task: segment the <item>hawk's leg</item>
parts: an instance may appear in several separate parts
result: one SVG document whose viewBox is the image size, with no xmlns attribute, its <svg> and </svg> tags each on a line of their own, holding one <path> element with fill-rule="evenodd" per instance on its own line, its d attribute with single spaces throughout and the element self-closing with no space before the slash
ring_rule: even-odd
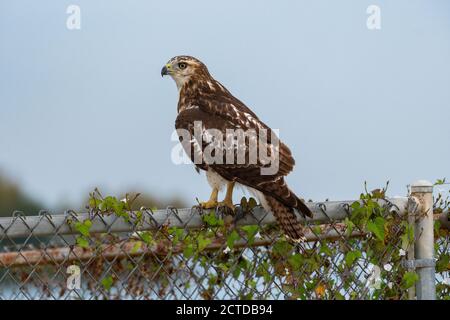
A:
<svg viewBox="0 0 450 320">
<path fill-rule="evenodd" d="M 219 203 L 219 206 L 224 206 L 230 208 L 234 213 L 235 207 L 232 199 L 233 191 L 235 183 L 233 180 L 232 182 L 228 182 L 227 187 L 226 194 L 224 200 Z"/>
<path fill-rule="evenodd" d="M 218 188 L 213 188 L 212 192 L 208 201 L 200 203 L 200 206 L 205 209 L 211 209 L 217 207 L 218 203 L 218 192 L 219 192 Z"/>
</svg>

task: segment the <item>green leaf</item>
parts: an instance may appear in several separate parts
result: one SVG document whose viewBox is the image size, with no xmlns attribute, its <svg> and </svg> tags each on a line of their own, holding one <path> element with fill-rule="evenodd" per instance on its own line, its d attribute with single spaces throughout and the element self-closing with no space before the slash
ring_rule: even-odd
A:
<svg viewBox="0 0 450 320">
<path fill-rule="evenodd" d="M 356 250 L 355 251 L 351 251 L 347 252 L 346 256 L 345 257 L 345 262 L 348 267 L 350 267 L 354 262 L 354 261 L 362 256 L 360 251 Z"/>
<path fill-rule="evenodd" d="M 141 222 L 143 218 L 143 214 L 142 211 L 137 211 L 136 214 L 136 222 L 139 223 Z"/>
<path fill-rule="evenodd" d="M 76 242 L 78 246 L 84 248 L 88 248 L 89 246 L 89 242 L 87 238 L 86 240 L 86 238 L 82 236 L 78 236 L 76 239 Z"/>
<path fill-rule="evenodd" d="M 361 206 L 361 205 L 359 201 L 355 201 L 351 204 L 351 208 L 354 210 L 356 210 L 360 208 Z"/>
<path fill-rule="evenodd" d="M 186 259 L 188 259 L 193 256 L 194 252 L 194 249 L 192 244 L 188 244 L 184 249 L 183 254 L 184 255 Z"/>
<path fill-rule="evenodd" d="M 239 278 L 239 277 L 241 273 L 241 268 L 238 266 L 236 266 L 233 271 L 232 274 L 235 279 Z"/>
<path fill-rule="evenodd" d="M 102 202 L 101 200 L 94 197 L 91 197 L 89 200 L 89 207 L 94 209 L 98 209 L 100 205 Z"/>
<path fill-rule="evenodd" d="M 231 250 L 234 246 L 234 243 L 240 238 L 239 234 L 235 231 L 237 230 L 234 230 L 228 235 L 227 240 L 227 245 Z"/>
<path fill-rule="evenodd" d="M 402 287 L 405 289 L 412 287 L 419 278 L 417 274 L 416 273 L 412 271 L 413 272 L 407 272 L 403 275 L 402 282 Z"/>
<path fill-rule="evenodd" d="M 204 238 L 202 234 L 200 234 L 197 239 L 198 249 L 200 252 L 204 250 L 212 241 L 210 239 Z"/>
<path fill-rule="evenodd" d="M 131 248 L 131 253 L 133 254 L 137 253 L 140 248 L 141 248 L 142 244 L 142 242 L 138 241 L 134 244 L 134 245 L 132 249 Z"/>
<path fill-rule="evenodd" d="M 345 300 L 345 297 L 341 294 L 338 292 L 336 292 L 335 295 L 334 299 L 335 298 L 337 300 Z"/>
<path fill-rule="evenodd" d="M 354 229 L 355 225 L 347 216 L 344 221 L 344 223 L 346 226 L 347 227 L 345 233 L 346 231 L 346 235 L 349 236 L 351 235 Z"/>
<path fill-rule="evenodd" d="M 247 225 L 249 226 L 244 226 L 240 229 L 244 230 L 247 236 L 247 240 L 250 245 L 253 244 L 255 236 L 257 233 L 259 229 L 259 226 L 255 225 Z"/>
<path fill-rule="evenodd" d="M 139 235 L 142 240 L 148 245 L 151 245 L 152 241 L 152 237 L 150 233 L 151 232 L 146 231 L 144 232 L 140 232 Z"/>
<path fill-rule="evenodd" d="M 450 254 L 447 254 L 443 253 L 438 259 L 436 263 L 436 271 L 440 273 L 443 272 L 447 271 L 450 265 Z"/>
<path fill-rule="evenodd" d="M 184 233 L 184 229 L 175 227 L 171 227 L 167 232 L 173 236 L 172 244 L 176 245 L 182 238 Z"/>
<path fill-rule="evenodd" d="M 400 236 L 401 242 L 401 247 L 403 250 L 407 250 L 409 246 L 413 243 L 414 239 L 414 227 L 409 224 L 409 223 L 405 221 L 401 223 L 404 228 L 404 233 Z"/>
<path fill-rule="evenodd" d="M 322 228 L 318 225 L 316 225 L 312 227 L 312 231 L 315 232 L 313 233 L 318 235 L 322 234 Z"/>
<path fill-rule="evenodd" d="M 434 223 L 434 229 L 435 235 L 439 237 L 440 233 L 441 226 L 441 222 L 439 220 L 435 220 Z M 434 214 L 436 214 L 436 210 L 435 209 Z"/>
<path fill-rule="evenodd" d="M 377 238 L 382 241 L 384 241 L 385 235 L 385 226 L 386 222 L 384 218 L 380 217 L 378 217 L 373 221 L 369 221 L 367 224 L 367 228 L 370 232 L 374 233 Z"/>
<path fill-rule="evenodd" d="M 108 196 L 100 203 L 99 208 L 100 210 L 105 211 L 112 211 L 118 201 L 117 200 L 115 197 Z"/>
<path fill-rule="evenodd" d="M 362 208 L 360 201 L 356 201 L 351 204 L 351 215 L 350 220 L 355 223 L 357 224 L 361 221 L 360 220 L 364 218 L 364 214 L 366 210 L 363 206 Z"/>
<path fill-rule="evenodd" d="M 90 233 L 89 232 L 92 225 L 92 223 L 90 220 L 86 220 L 82 222 L 76 222 L 75 224 L 75 228 L 79 233 L 85 237 L 89 237 L 90 235 Z"/>
<path fill-rule="evenodd" d="M 218 267 L 219 267 L 221 271 L 226 272 L 228 272 L 229 268 L 229 266 L 227 266 L 227 265 L 223 263 L 219 263 Z"/>
<path fill-rule="evenodd" d="M 214 227 L 219 226 L 223 226 L 224 224 L 223 220 L 218 218 L 215 213 L 214 211 L 213 211 L 208 214 L 206 214 L 202 216 L 202 220 L 208 225 L 206 226 Z"/>
<path fill-rule="evenodd" d="M 323 253 L 327 255 L 328 256 L 332 256 L 332 252 L 330 248 L 326 245 L 328 244 L 323 244 L 325 245 L 321 245 L 320 252 L 321 253 Z"/>
<path fill-rule="evenodd" d="M 103 278 L 101 282 L 102 285 L 105 290 L 108 291 L 110 290 L 113 284 L 113 279 L 111 275 L 110 276 Z"/>
<path fill-rule="evenodd" d="M 274 244 L 272 249 L 274 253 L 275 253 L 283 257 L 284 256 L 286 256 L 292 248 L 292 247 L 287 241 L 283 240 L 279 240 Z"/>
<path fill-rule="evenodd" d="M 261 277 L 263 277 L 265 282 L 268 283 L 272 280 L 272 276 L 269 272 L 270 267 L 268 263 L 267 262 L 263 262 L 258 265 L 256 273 L 256 276 Z"/>
<path fill-rule="evenodd" d="M 290 256 L 288 260 L 289 264 L 294 268 L 292 269 L 296 269 L 296 270 L 300 269 L 301 265 L 302 265 L 304 260 L 302 256 L 303 255 L 297 254 L 293 254 L 295 255 Z"/>
</svg>

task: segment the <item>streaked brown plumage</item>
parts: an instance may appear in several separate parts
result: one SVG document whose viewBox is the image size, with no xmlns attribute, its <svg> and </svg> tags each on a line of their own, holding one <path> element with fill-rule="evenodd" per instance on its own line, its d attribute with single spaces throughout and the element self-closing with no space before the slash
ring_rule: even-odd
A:
<svg viewBox="0 0 450 320">
<path fill-rule="evenodd" d="M 212 129 L 217 129 L 225 134 L 226 129 L 241 129 L 245 130 L 254 129 L 258 135 L 263 129 L 267 130 L 269 141 L 268 152 L 275 150 L 270 139 L 271 129 L 257 117 L 255 113 L 234 96 L 223 86 L 211 76 L 206 66 L 197 59 L 189 56 L 178 56 L 171 59 L 162 70 L 162 75 L 169 74 L 175 81 L 179 90 L 178 114 L 175 125 L 176 129 L 185 129 L 194 134 L 194 121 L 201 121 L 203 125 L 203 130 Z M 279 169 L 275 174 L 267 175 L 261 175 L 261 168 L 265 166 L 258 158 L 257 163 L 249 163 L 248 147 L 245 163 L 238 164 L 235 153 L 235 161 L 230 164 L 225 163 L 221 164 L 196 164 L 197 167 L 210 173 L 218 174 L 225 182 L 233 181 L 256 191 L 260 201 L 266 209 L 272 211 L 283 231 L 293 240 L 302 239 L 302 228 L 294 212 L 295 208 L 304 216 L 312 216 L 311 212 L 302 200 L 295 195 L 285 183 L 284 176 L 291 172 L 295 164 L 291 152 L 287 146 L 280 142 L 279 147 Z M 195 148 L 192 139 L 189 143 L 181 141 L 186 151 L 194 161 Z M 201 151 L 203 151 L 207 144 L 201 140 Z"/>
</svg>

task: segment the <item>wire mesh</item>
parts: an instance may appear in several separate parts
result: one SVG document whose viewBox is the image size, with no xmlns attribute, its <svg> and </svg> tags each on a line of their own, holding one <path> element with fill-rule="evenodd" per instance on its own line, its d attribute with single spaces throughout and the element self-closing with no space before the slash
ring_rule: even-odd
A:
<svg viewBox="0 0 450 320">
<path fill-rule="evenodd" d="M 70 211 L 58 216 L 43 211 L 37 217 L 28 217 L 16 212 L 12 218 L 0 218 L 0 299 L 7 299 L 408 299 L 408 289 L 414 286 L 417 275 L 404 264 L 413 237 L 404 207 L 372 195 L 353 202 L 327 203 L 308 203 L 317 218 L 313 220 L 303 220 L 306 241 L 292 244 L 279 230 L 272 215 L 248 202 L 242 202 L 233 216 L 224 209 L 208 210 L 197 208 L 179 210 L 174 208 L 155 211 L 143 208 L 137 211 L 128 210 L 127 203 L 113 198 L 91 199 L 88 215 Z M 436 250 L 438 258 L 438 298 L 449 299 L 448 280 L 448 232 L 437 237 Z"/>
</svg>

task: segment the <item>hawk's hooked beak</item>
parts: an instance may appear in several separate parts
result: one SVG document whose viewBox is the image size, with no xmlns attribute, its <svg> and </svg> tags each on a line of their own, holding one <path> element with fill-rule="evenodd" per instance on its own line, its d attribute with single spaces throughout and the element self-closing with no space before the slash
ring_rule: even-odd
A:
<svg viewBox="0 0 450 320">
<path fill-rule="evenodd" d="M 171 66 L 170 64 L 167 64 L 162 68 L 161 73 L 162 78 L 164 75 L 168 75 L 170 74 L 170 70 Z"/>
</svg>

